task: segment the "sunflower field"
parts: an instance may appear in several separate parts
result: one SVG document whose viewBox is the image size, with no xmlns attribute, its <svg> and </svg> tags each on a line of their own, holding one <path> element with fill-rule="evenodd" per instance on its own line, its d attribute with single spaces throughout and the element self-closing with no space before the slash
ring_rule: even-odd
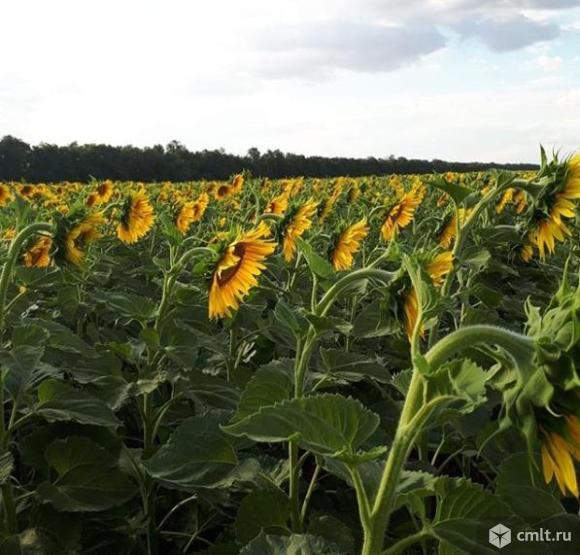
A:
<svg viewBox="0 0 580 555">
<path fill-rule="evenodd" d="M 580 155 L 560 159 L 542 152 L 540 170 L 530 173 L 491 172 L 467 174 L 377 176 L 364 178 L 266 180 L 240 173 L 227 182 L 0 184 L 0 400 L 0 555 L 124 554 L 295 555 L 494 554 L 488 531 L 500 523 L 514 531 L 550 530 L 563 541 L 511 542 L 502 553 L 579 553 L 580 527 L 576 465 L 580 457 Z"/>
</svg>

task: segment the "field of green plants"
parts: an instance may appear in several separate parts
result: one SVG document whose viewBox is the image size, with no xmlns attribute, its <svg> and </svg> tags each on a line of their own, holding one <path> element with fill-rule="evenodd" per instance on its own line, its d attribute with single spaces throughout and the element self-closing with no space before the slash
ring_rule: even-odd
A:
<svg viewBox="0 0 580 555">
<path fill-rule="evenodd" d="M 271 180 L 236 174 L 229 182 L 0 184 L 0 400 L 0 555 L 126 554 L 295 555 L 493 554 L 499 551 L 489 540 L 489 529 L 501 523 L 512 530 L 512 541 L 501 553 L 575 554 L 580 540 L 579 493 L 575 467 L 580 459 L 580 156 L 548 158 L 542 150 L 540 171 L 522 174 L 505 172 L 356 178 Z M 517 542 L 515 532 L 541 529 L 562 532 L 561 541 Z"/>
</svg>

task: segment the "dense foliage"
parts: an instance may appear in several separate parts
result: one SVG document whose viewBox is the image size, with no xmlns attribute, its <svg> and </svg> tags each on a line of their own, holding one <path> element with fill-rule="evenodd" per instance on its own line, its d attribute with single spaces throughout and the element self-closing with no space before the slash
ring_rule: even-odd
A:
<svg viewBox="0 0 580 555">
<path fill-rule="evenodd" d="M 267 180 L 238 175 L 227 181 L 149 183 L 101 181 L 46 184 L 0 183 L 2 266 L 0 277 L 0 484 L 1 496 L 0 554 L 76 554 L 341 555 L 496 553 L 488 538 L 489 528 L 500 523 L 515 530 L 549 529 L 580 534 L 575 463 L 580 457 L 580 320 L 579 249 L 580 157 L 562 161 L 543 158 L 539 172 L 405 175 L 365 178 Z M 514 543 L 505 553 L 575 553 L 575 543 Z"/>
<path fill-rule="evenodd" d="M 496 164 L 447 162 L 440 160 L 418 160 L 399 157 L 357 159 L 340 157 L 307 156 L 282 152 L 278 150 L 261 153 L 255 148 L 251 148 L 245 156 L 229 154 L 221 150 L 206 150 L 199 152 L 191 152 L 176 140 L 166 146 L 158 145 L 144 148 L 95 144 L 59 146 L 45 143 L 33 146 L 11 136 L 5 136 L 0 142 L 0 180 L 26 180 L 35 182 L 84 181 L 92 178 L 147 181 L 207 179 L 224 179 L 233 174 L 247 170 L 256 175 L 272 178 L 279 178 L 305 175 L 316 177 L 382 175 L 390 173 L 422 173 L 456 171 L 468 172 L 500 167 Z M 501 167 L 515 169 L 533 169 L 529 164 L 506 164 Z"/>
</svg>

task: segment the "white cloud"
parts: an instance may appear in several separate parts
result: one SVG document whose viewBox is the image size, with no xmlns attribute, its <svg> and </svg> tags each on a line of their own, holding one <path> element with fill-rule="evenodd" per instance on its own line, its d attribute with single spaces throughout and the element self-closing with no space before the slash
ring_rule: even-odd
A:
<svg viewBox="0 0 580 555">
<path fill-rule="evenodd" d="M 10 133 L 32 142 L 103 142 L 145 145 L 180 140 L 192 149 L 223 147 L 241 153 L 254 146 L 314 154 L 366 156 L 399 155 L 461 159 L 535 160 L 536 145 L 542 140 L 574 146 L 579 121 L 578 78 L 563 79 L 573 72 L 567 56 L 540 46 L 559 31 L 553 13 L 580 2 L 440 0 L 379 1 L 375 0 L 261 0 L 198 2 L 187 0 L 102 0 L 98 2 L 26 0 L 1 3 L 0 64 L 0 134 Z M 461 43 L 450 29 L 472 39 Z M 557 41 L 570 40 L 565 33 Z"/>
</svg>

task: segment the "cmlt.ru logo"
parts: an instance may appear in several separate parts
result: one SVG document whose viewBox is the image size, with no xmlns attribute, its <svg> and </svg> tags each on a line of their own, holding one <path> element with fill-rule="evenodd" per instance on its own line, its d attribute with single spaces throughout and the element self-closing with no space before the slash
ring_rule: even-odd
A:
<svg viewBox="0 0 580 555">
<path fill-rule="evenodd" d="M 511 543 L 511 530 L 502 524 L 498 524 L 489 530 L 489 543 L 499 548 L 503 548 Z"/>
</svg>

